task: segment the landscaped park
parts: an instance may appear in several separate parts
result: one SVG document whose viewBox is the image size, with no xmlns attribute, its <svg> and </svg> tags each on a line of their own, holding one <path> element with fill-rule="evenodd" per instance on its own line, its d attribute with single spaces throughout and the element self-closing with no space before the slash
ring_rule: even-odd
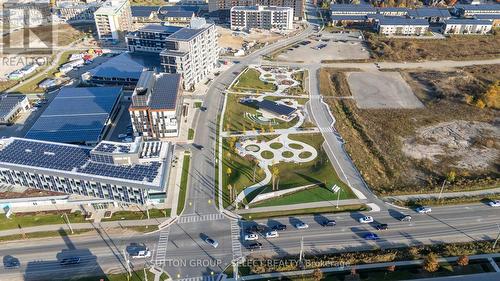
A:
<svg viewBox="0 0 500 281">
<path fill-rule="evenodd" d="M 313 124 L 307 121 L 307 115 L 304 108 L 309 96 L 303 90 L 307 72 L 300 69 L 289 69 L 285 67 L 251 66 L 238 77 L 227 93 L 223 120 L 222 145 L 222 176 L 223 204 L 225 208 L 263 207 L 348 199 L 356 198 L 350 188 L 340 180 L 322 146 L 324 140 L 321 134 Z"/>
</svg>

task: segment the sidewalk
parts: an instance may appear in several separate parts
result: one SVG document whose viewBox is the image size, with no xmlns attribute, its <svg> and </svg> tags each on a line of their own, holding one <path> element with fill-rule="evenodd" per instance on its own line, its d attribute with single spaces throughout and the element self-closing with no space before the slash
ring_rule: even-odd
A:
<svg viewBox="0 0 500 281">
<path fill-rule="evenodd" d="M 473 196 L 490 195 L 500 193 L 500 188 L 491 188 L 493 189 L 488 189 L 472 191 L 456 192 L 448 192 L 442 193 L 441 198 L 449 198 L 458 197 Z M 384 199 L 391 200 L 403 200 L 403 201 L 420 199 L 437 198 L 439 197 L 439 193 L 425 193 L 423 194 L 398 195 L 384 197 Z"/>
<path fill-rule="evenodd" d="M 420 265 L 424 260 L 412 260 L 410 261 L 402 261 L 381 263 L 369 264 L 363 264 L 351 266 L 342 266 L 326 268 L 322 268 L 321 271 L 325 273 L 348 271 L 352 268 L 359 270 L 367 269 L 386 268 L 390 266 L 396 266 L 396 268 L 401 266 L 416 265 Z M 257 280 L 269 278 L 276 278 L 293 276 L 302 275 L 302 274 L 307 275 L 313 273 L 313 268 L 309 270 L 269 273 L 257 275 L 242 276 L 237 280 Z M 500 253 L 495 254 L 491 254 L 475 255 L 469 256 L 469 260 L 488 259 L 494 269 L 497 273 L 490 273 L 498 277 L 499 271 L 498 267 L 492 258 L 500 257 Z M 456 261 L 457 257 L 450 257 L 446 258 L 438 258 L 439 262 L 452 262 Z M 226 279 L 229 280 L 234 280 L 234 278 Z M 476 280 L 483 280 L 481 279 L 473 279 Z M 474 276 L 472 273 L 471 277 Z"/>
<path fill-rule="evenodd" d="M 71 224 L 73 230 L 84 229 L 91 229 L 100 227 L 103 228 L 119 228 L 135 226 L 153 226 L 151 230 L 156 230 L 155 227 L 166 220 L 166 218 L 154 218 L 156 219 L 133 220 L 126 220 L 114 221 L 95 223 L 87 222 L 89 223 L 79 223 Z M 19 234 L 24 233 L 29 233 L 49 231 L 59 231 L 61 228 L 69 232 L 71 231 L 68 224 L 55 224 L 53 225 L 46 225 L 30 227 L 22 228 L 22 232 L 18 228 L 0 231 L 0 236 L 6 236 Z"/>
<path fill-rule="evenodd" d="M 265 207 L 260 207 L 245 209 L 241 209 L 235 212 L 240 215 L 242 214 L 264 212 L 270 212 L 288 210 L 297 210 L 311 208 L 334 207 L 336 206 L 337 202 L 336 200 L 332 201 L 326 201 L 307 203 L 284 205 Z M 368 200 L 352 199 L 348 199 L 344 200 L 339 200 L 339 206 L 351 205 L 358 204 L 366 204 Z"/>
</svg>

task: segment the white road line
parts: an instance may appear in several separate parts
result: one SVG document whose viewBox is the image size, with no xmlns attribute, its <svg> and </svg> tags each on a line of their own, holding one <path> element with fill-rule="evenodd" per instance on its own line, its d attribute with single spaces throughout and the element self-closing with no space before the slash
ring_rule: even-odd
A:
<svg viewBox="0 0 500 281">
<path fill-rule="evenodd" d="M 158 265 L 162 265 L 165 263 L 167 247 L 168 245 L 168 239 L 170 227 L 160 231 L 160 233 L 159 240 L 157 245 L 156 254 L 155 264 Z"/>
<path fill-rule="evenodd" d="M 215 214 L 197 215 L 185 215 L 180 217 L 177 221 L 178 224 L 191 223 L 205 221 L 213 221 L 226 219 L 222 213 L 213 213 Z"/>
<path fill-rule="evenodd" d="M 231 233 L 232 247 L 233 261 L 242 257 L 242 249 L 240 240 L 241 236 L 241 229 L 239 224 L 239 220 L 231 220 Z"/>
</svg>

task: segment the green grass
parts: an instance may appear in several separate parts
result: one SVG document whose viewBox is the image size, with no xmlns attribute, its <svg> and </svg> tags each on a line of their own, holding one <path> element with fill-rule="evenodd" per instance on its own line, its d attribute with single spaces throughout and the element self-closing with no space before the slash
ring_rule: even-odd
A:
<svg viewBox="0 0 500 281">
<path fill-rule="evenodd" d="M 200 108 L 202 106 L 202 102 L 194 102 L 193 106 L 195 107 L 193 108 Z"/>
<path fill-rule="evenodd" d="M 261 152 L 261 156 L 265 159 L 272 159 L 274 157 L 274 153 L 270 151 L 266 150 Z"/>
<path fill-rule="evenodd" d="M 247 220 L 253 220 L 265 218 L 277 217 L 297 215 L 311 214 L 332 213 L 344 212 L 365 211 L 368 209 L 365 205 L 357 204 L 353 204 L 355 205 L 350 205 L 340 206 L 337 208 L 334 206 L 328 207 L 314 208 L 310 208 L 294 210 L 289 210 L 270 212 L 252 213 L 246 214 L 242 214 L 242 217 Z"/>
<path fill-rule="evenodd" d="M 252 207 L 263 207 L 285 205 L 305 203 L 313 202 L 328 201 L 333 201 L 337 200 L 338 194 L 333 192 L 333 191 L 322 186 L 317 186 L 289 194 L 284 196 L 266 200 L 260 203 L 252 204 Z M 340 194 L 340 200 L 345 199 L 351 199 L 350 193 L 342 192 Z"/>
<path fill-rule="evenodd" d="M 322 147 L 323 137 L 318 133 L 308 134 L 289 135 L 290 139 L 306 143 L 312 146 L 318 151 L 318 155 L 314 160 L 304 163 L 281 163 L 275 164 L 279 170 L 279 188 L 280 190 L 313 184 L 316 184 L 324 189 L 318 189 L 318 193 L 307 193 L 309 196 L 300 203 L 321 201 L 328 200 L 333 200 L 333 193 L 330 195 L 327 191 L 335 184 L 342 188 L 341 199 L 345 199 L 356 198 L 347 185 L 340 180 Z M 272 183 L 269 184 L 249 195 L 249 200 L 260 193 L 270 192 L 272 189 Z M 277 201 L 281 202 L 291 196 L 289 195 Z"/>
<path fill-rule="evenodd" d="M 44 225 L 61 224 L 66 224 L 65 219 L 61 216 L 63 212 L 55 213 L 46 213 L 41 212 L 37 213 L 21 213 L 13 214 L 10 218 L 6 218 L 5 215 L 0 215 L 0 230 L 4 230 L 13 229 L 20 227 L 28 227 Z M 68 217 L 71 223 L 80 223 L 85 222 L 84 216 L 79 212 L 72 213 L 68 213 Z"/>
<path fill-rule="evenodd" d="M 283 147 L 283 144 L 278 142 L 274 142 L 270 144 L 270 147 L 274 149 L 279 149 Z"/>
<path fill-rule="evenodd" d="M 258 70 L 249 68 L 241 74 L 236 82 L 233 86 L 233 90 L 242 91 L 247 91 L 263 92 L 261 91 L 268 92 L 272 92 L 276 91 L 277 87 L 275 84 L 265 82 L 259 79 L 260 73 Z"/>
<path fill-rule="evenodd" d="M 261 125 L 254 122 L 245 117 L 245 113 L 260 115 L 255 108 L 239 103 L 239 99 L 243 97 L 242 95 L 234 94 L 229 94 L 226 96 L 227 100 L 226 109 L 224 114 L 223 125 L 223 129 L 226 131 L 243 131 L 260 130 L 269 131 L 272 129 L 281 129 L 290 128 L 298 122 L 298 118 L 297 117 L 291 121 L 287 122 L 281 120 L 275 119 L 276 123 L 270 127 L 269 125 Z"/>
<path fill-rule="evenodd" d="M 177 211 L 177 215 L 180 215 L 184 209 L 185 204 L 186 200 L 188 186 L 188 182 L 190 163 L 190 155 L 184 155 L 183 162 L 181 179 L 179 196 L 178 201 Z"/>
<path fill-rule="evenodd" d="M 293 143 L 289 144 L 289 147 L 295 149 L 303 149 L 303 146 L 299 144 Z"/>
<path fill-rule="evenodd" d="M 102 221 L 108 221 L 129 220 L 136 220 L 147 219 L 147 214 L 145 210 L 144 211 L 140 210 L 142 211 L 120 211 L 114 212 L 110 218 L 103 218 Z M 150 218 L 160 218 L 169 217 L 172 210 L 168 209 L 149 209 L 149 214 Z"/>
<path fill-rule="evenodd" d="M 194 135 L 195 133 L 194 129 L 190 128 L 188 130 L 188 140 L 192 140 L 194 139 Z"/>
<path fill-rule="evenodd" d="M 312 153 L 308 151 L 304 151 L 300 153 L 299 154 L 299 158 L 304 159 L 310 157 Z"/>
<path fill-rule="evenodd" d="M 65 236 L 69 236 L 87 233 L 95 230 L 93 229 L 75 229 L 73 235 L 70 230 L 66 231 L 66 230 L 60 232 L 58 231 L 42 231 L 38 232 L 26 233 L 24 238 L 21 234 L 10 235 L 6 236 L 0 236 L 0 242 L 13 241 L 28 239 L 43 238 Z"/>
<path fill-rule="evenodd" d="M 286 158 L 290 158 L 294 156 L 294 153 L 290 151 L 283 151 L 282 153 L 282 157 Z"/>
<path fill-rule="evenodd" d="M 133 271 L 129 280 L 126 272 L 117 274 L 113 274 L 101 275 L 89 277 L 75 277 L 64 280 L 67 281 L 97 281 L 101 280 L 106 281 L 146 281 L 146 280 L 150 281 L 154 281 L 154 274 L 147 269 L 146 270 L 147 280 L 144 276 L 144 269 L 138 269 L 140 270 Z M 160 276 L 160 281 L 164 281 L 168 279 L 168 275 L 165 273 Z"/>
</svg>

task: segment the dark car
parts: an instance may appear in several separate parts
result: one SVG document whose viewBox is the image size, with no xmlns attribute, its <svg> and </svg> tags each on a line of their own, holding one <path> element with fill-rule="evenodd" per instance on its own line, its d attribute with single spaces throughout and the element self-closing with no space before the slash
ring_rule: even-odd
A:
<svg viewBox="0 0 500 281">
<path fill-rule="evenodd" d="M 378 240 L 379 238 L 379 236 L 377 234 L 373 233 L 369 233 L 367 234 L 363 237 L 367 240 Z"/>
<path fill-rule="evenodd" d="M 325 220 L 320 224 L 324 227 L 325 227 L 332 226 L 330 227 L 336 226 L 336 222 L 335 220 L 331 220 L 327 219 L 329 220 Z"/>
<path fill-rule="evenodd" d="M 387 230 L 388 228 L 388 224 L 378 224 L 376 227 L 377 230 Z"/>
<path fill-rule="evenodd" d="M 258 242 L 254 242 L 256 243 L 252 243 L 247 246 L 248 249 L 252 251 L 255 250 L 260 249 L 262 248 L 262 244 Z"/>
<path fill-rule="evenodd" d="M 266 226 L 260 225 L 253 225 L 245 230 L 247 231 L 245 232 L 250 233 L 255 233 L 264 232 L 266 230 Z"/>
<path fill-rule="evenodd" d="M 16 269 L 20 267 L 20 263 L 19 259 L 16 258 L 11 256 L 5 256 L 3 262 L 5 270 L 6 269 Z"/>
<path fill-rule="evenodd" d="M 193 144 L 193 147 L 197 148 L 198 150 L 202 150 L 203 148 L 203 146 L 198 144 Z"/>
<path fill-rule="evenodd" d="M 207 109 L 207 107 L 203 106 L 201 106 L 200 109 L 202 111 L 206 111 Z"/>
<path fill-rule="evenodd" d="M 65 258 L 60 261 L 60 265 L 64 266 L 67 265 L 72 265 L 80 263 L 80 258 L 78 257 L 68 257 L 70 258 Z"/>
<path fill-rule="evenodd" d="M 409 215 L 403 215 L 401 216 L 400 216 L 399 220 L 402 221 L 407 221 L 407 222 L 411 221 L 412 217 Z"/>
<path fill-rule="evenodd" d="M 280 231 L 283 231 L 287 229 L 287 226 L 283 224 L 278 224 L 271 227 L 272 230 Z"/>
</svg>

